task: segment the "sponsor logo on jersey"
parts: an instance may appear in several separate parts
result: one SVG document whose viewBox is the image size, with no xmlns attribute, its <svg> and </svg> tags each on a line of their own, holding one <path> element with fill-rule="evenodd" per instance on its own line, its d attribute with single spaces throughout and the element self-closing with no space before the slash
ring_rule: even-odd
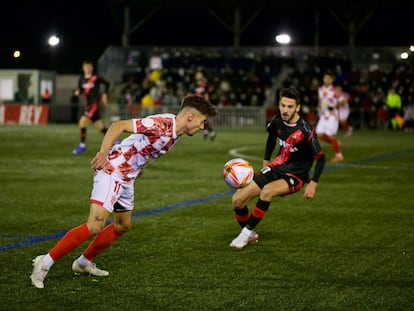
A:
<svg viewBox="0 0 414 311">
<path fill-rule="evenodd" d="M 290 152 L 296 152 L 299 150 L 295 147 L 293 147 L 285 141 L 279 138 L 279 142 L 280 146 L 282 146 L 284 148 L 289 148 Z"/>
<path fill-rule="evenodd" d="M 154 120 L 151 118 L 147 118 L 149 117 L 142 119 L 142 125 L 148 128 L 152 127 L 154 124 Z"/>
<path fill-rule="evenodd" d="M 88 83 L 85 83 L 81 86 L 85 89 L 90 89 L 94 87 L 95 85 L 94 83 L 86 82 Z"/>
</svg>

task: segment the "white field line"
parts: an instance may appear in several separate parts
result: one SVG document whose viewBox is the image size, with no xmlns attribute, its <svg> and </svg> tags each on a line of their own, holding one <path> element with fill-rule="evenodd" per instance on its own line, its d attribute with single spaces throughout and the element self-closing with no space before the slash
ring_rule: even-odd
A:
<svg viewBox="0 0 414 311">
<path fill-rule="evenodd" d="M 352 163 L 348 163 L 344 162 L 344 163 L 335 164 L 335 166 L 348 167 L 366 169 L 391 170 L 414 170 L 414 166 L 387 166 L 364 164 Z M 259 160 L 257 161 L 263 160 L 263 158 L 256 156 L 251 155 L 247 152 L 246 151 L 254 149 L 262 148 L 263 147 L 255 146 L 243 146 L 245 147 L 234 148 L 229 150 L 229 154 L 233 157 L 239 157 L 248 160 Z"/>
<path fill-rule="evenodd" d="M 257 147 L 259 146 L 254 147 L 250 146 L 244 146 L 246 147 L 242 147 L 231 149 L 229 151 L 230 156 L 237 158 L 242 158 L 248 160 L 263 160 L 263 158 L 257 156 L 253 156 L 246 153 L 242 153 L 245 151 L 255 149 L 262 148 L 264 147 Z"/>
<path fill-rule="evenodd" d="M 414 167 L 400 166 L 388 166 L 372 165 L 368 165 L 353 163 L 340 163 L 334 165 L 345 167 L 343 168 L 349 167 L 356 168 L 369 169 L 388 170 L 414 170 Z"/>
</svg>

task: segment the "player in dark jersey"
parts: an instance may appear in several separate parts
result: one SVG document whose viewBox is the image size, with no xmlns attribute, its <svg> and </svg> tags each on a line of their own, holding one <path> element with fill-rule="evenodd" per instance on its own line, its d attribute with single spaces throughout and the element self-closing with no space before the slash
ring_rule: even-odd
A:
<svg viewBox="0 0 414 311">
<path fill-rule="evenodd" d="M 236 218 L 242 229 L 240 234 L 229 245 L 240 250 L 250 242 L 258 242 L 258 234 L 253 230 L 265 215 L 270 206 L 273 197 L 291 194 L 299 191 L 306 182 L 304 197 L 309 199 L 314 197 L 317 184 L 324 168 L 326 163 L 326 157 L 321 148 L 312 126 L 299 114 L 300 108 L 300 93 L 294 88 L 283 88 L 279 94 L 279 114 L 274 117 L 267 127 L 268 135 L 262 169 L 256 173 L 251 183 L 244 188 L 239 189 L 233 194 L 232 201 Z M 271 156 L 278 140 L 280 149 L 276 157 L 270 162 Z M 247 205 L 250 200 L 259 197 L 250 214 Z M 312 179 L 308 176 L 314 160 L 316 164 Z"/>
<path fill-rule="evenodd" d="M 79 96 L 80 94 L 84 94 L 85 100 L 84 111 L 79 121 L 80 135 L 80 144 L 73 151 L 74 156 L 83 153 L 86 149 L 86 145 L 87 127 L 90 121 L 92 121 L 95 127 L 104 134 L 105 134 L 107 130 L 101 118 L 100 111 L 100 104 L 107 105 L 108 101 L 109 82 L 103 78 L 93 73 L 94 69 L 93 63 L 90 61 L 84 61 L 82 65 L 83 75 L 79 77 L 78 87 L 75 91 L 75 95 Z"/>
</svg>

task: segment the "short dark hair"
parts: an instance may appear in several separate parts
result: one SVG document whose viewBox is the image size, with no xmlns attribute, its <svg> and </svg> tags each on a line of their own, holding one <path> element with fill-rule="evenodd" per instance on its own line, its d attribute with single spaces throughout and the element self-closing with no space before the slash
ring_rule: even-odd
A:
<svg viewBox="0 0 414 311">
<path fill-rule="evenodd" d="M 300 104 L 300 92 L 294 87 L 285 87 L 287 88 L 282 88 L 279 93 L 279 100 L 283 97 L 285 97 L 290 98 L 295 100 L 297 104 Z"/>
<path fill-rule="evenodd" d="M 210 117 L 215 116 L 217 112 L 216 107 L 214 106 L 207 100 L 202 96 L 195 94 L 189 94 L 183 98 L 180 109 L 181 110 L 187 107 L 191 107 L 197 109 L 201 114 L 206 115 Z"/>
</svg>

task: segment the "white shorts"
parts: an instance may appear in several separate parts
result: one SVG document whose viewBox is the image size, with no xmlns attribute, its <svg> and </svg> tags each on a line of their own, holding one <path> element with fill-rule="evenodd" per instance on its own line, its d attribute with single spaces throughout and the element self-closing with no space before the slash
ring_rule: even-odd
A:
<svg viewBox="0 0 414 311">
<path fill-rule="evenodd" d="M 339 125 L 338 118 L 336 112 L 331 112 L 330 115 L 326 114 L 320 117 L 316 126 L 315 130 L 317 134 L 325 134 L 329 136 L 333 136 L 337 134 Z"/>
<path fill-rule="evenodd" d="M 128 211 L 133 210 L 134 204 L 134 181 L 126 182 L 116 178 L 112 175 L 107 174 L 102 170 L 96 170 L 93 181 L 93 188 L 91 193 L 90 202 L 102 206 L 111 213 L 115 210 L 115 212 Z"/>
<path fill-rule="evenodd" d="M 341 106 L 338 110 L 339 116 L 339 120 L 347 120 L 350 114 L 350 109 L 348 108 L 343 108 Z"/>
</svg>

